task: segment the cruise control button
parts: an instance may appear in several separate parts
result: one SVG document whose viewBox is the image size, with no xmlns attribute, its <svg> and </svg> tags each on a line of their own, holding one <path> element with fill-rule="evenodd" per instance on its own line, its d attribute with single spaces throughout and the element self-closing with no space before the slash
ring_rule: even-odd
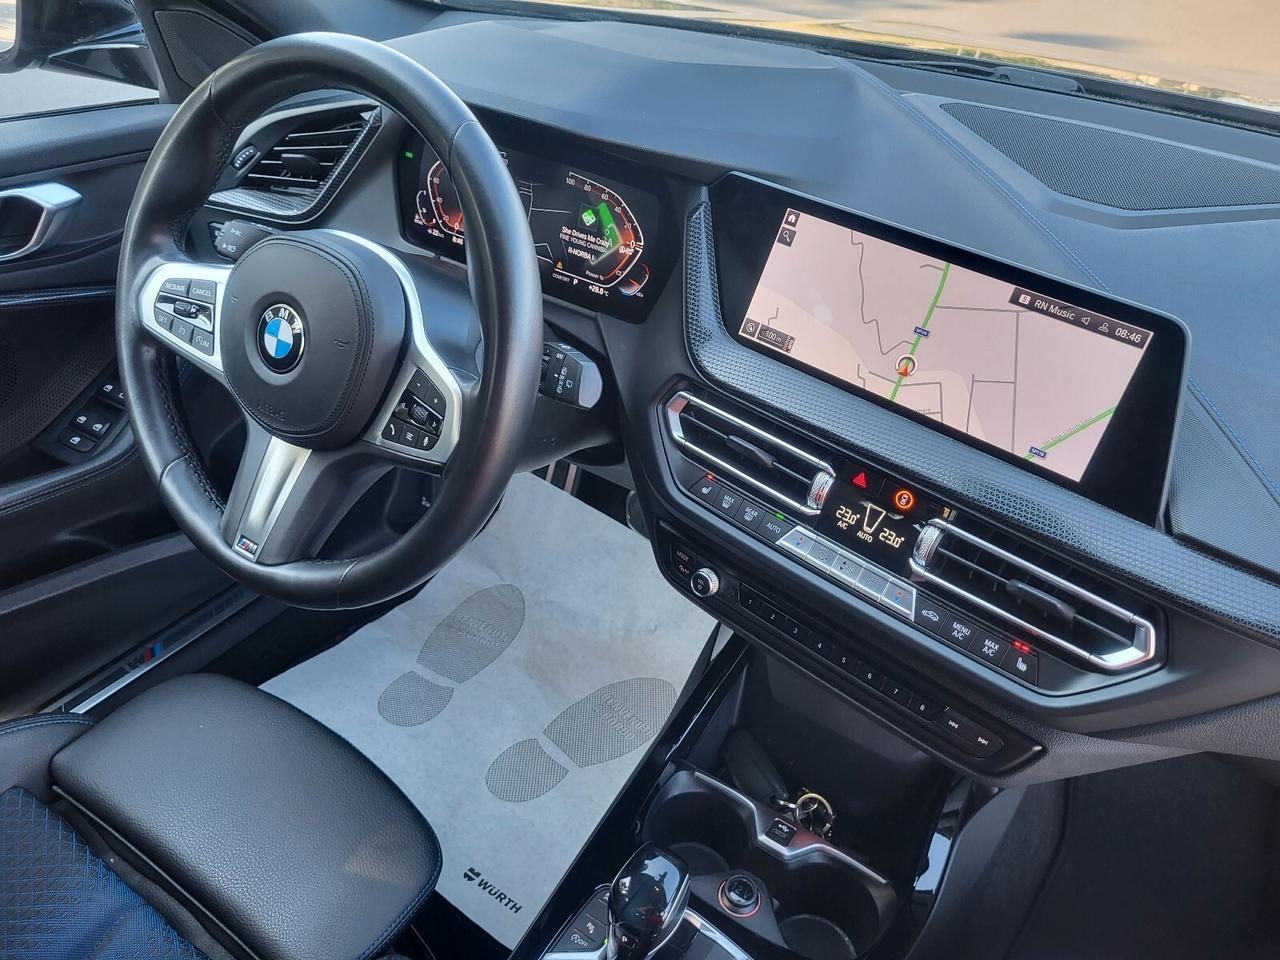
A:
<svg viewBox="0 0 1280 960">
<path fill-rule="evenodd" d="M 966 649 L 968 648 L 976 633 L 975 625 L 952 614 L 948 614 L 945 619 L 943 627 L 939 634 L 944 640 Z"/>
<path fill-rule="evenodd" d="M 1038 684 L 1038 656 L 1033 653 L 1026 653 L 1011 647 L 1004 656 L 1000 664 L 1002 670 L 1033 685 Z"/>
<path fill-rule="evenodd" d="M 202 308 L 197 304 L 193 302 L 184 300 L 175 301 L 170 305 L 171 309 L 175 316 L 182 317 L 190 319 L 195 317 L 200 313 Z"/>
<path fill-rule="evenodd" d="M 913 619 L 916 624 L 935 636 L 941 636 L 951 617 L 950 611 L 927 597 L 918 596 L 915 614 Z"/>
<path fill-rule="evenodd" d="M 1000 664 L 1009 647 L 1008 642 L 997 637 L 984 630 L 978 630 L 969 648 L 971 652 L 986 660 L 994 665 Z"/>
<path fill-rule="evenodd" d="M 174 319 L 173 314 L 156 306 L 153 310 L 153 315 L 155 323 L 161 328 L 167 331 L 171 330 Z"/>
<path fill-rule="evenodd" d="M 176 316 L 174 322 L 170 331 L 173 335 L 185 343 L 189 343 L 195 328 L 190 321 Z"/>
<path fill-rule="evenodd" d="M 790 525 L 780 520 L 775 516 L 766 514 L 756 530 L 758 534 L 774 543 L 778 542 L 790 529 Z"/>
<path fill-rule="evenodd" d="M 736 523 L 751 531 L 755 531 L 766 515 L 764 510 L 758 505 L 744 499 L 741 503 L 734 518 Z"/>
<path fill-rule="evenodd" d="M 160 288 L 161 293 L 173 296 L 188 297 L 190 281 L 186 279 L 182 279 L 170 278 L 163 281 Z"/>
<path fill-rule="evenodd" d="M 193 332 L 190 342 L 193 347 L 205 355 L 212 356 L 214 353 L 214 340 L 211 332 L 203 329 L 195 328 Z"/>
<path fill-rule="evenodd" d="M 191 299 L 203 302 L 209 304 L 214 304 L 216 300 L 216 283 L 212 281 L 202 280 L 192 280 L 190 284 L 189 295 Z"/>
</svg>

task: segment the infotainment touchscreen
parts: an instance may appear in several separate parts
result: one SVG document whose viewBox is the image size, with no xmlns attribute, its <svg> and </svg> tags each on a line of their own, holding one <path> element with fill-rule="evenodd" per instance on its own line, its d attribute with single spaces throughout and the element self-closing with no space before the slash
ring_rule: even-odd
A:
<svg viewBox="0 0 1280 960">
<path fill-rule="evenodd" d="M 1075 481 L 1083 476 L 1154 334 L 1150 331 L 821 218 L 790 207 L 783 212 L 774 243 L 739 329 L 744 337 L 1017 456 L 1039 461 L 1046 468 Z"/>
<path fill-rule="evenodd" d="M 736 278 L 737 312 L 725 318 L 741 340 L 790 364 L 805 367 L 906 414 L 1086 492 L 1129 513 L 1151 520 L 1162 496 L 1185 354 L 1185 331 L 1176 321 L 886 225 L 743 180 L 736 190 L 754 191 L 755 203 L 735 205 L 752 219 L 730 213 L 731 230 L 748 243 L 728 255 L 748 265 Z M 1156 466 L 1141 459 L 1155 453 Z"/>
</svg>

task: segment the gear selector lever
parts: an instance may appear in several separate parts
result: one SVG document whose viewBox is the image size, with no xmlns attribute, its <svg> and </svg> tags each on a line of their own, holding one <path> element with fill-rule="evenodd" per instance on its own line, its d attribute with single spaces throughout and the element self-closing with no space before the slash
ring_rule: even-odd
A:
<svg viewBox="0 0 1280 960">
<path fill-rule="evenodd" d="M 607 960 L 644 960 L 654 954 L 678 929 L 684 917 L 689 897 L 689 869 L 682 859 L 653 844 L 646 844 L 632 856 L 612 884 L 608 897 L 609 931 L 607 942 Z"/>
</svg>

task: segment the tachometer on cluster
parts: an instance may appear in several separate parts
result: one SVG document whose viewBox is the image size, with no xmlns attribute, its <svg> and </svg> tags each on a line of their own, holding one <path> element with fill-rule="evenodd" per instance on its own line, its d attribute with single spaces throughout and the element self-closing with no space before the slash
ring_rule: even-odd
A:
<svg viewBox="0 0 1280 960">
<path fill-rule="evenodd" d="M 437 159 L 430 167 L 423 186 L 417 191 L 415 200 L 416 208 L 414 223 L 430 235 L 439 239 L 451 239 L 459 245 L 463 244 L 463 215 L 456 189 L 443 163 Z"/>
<path fill-rule="evenodd" d="M 549 295 L 630 318 L 640 318 L 647 312 L 646 289 L 654 270 L 651 252 L 646 249 L 646 237 L 654 237 L 660 208 L 655 195 L 610 181 L 577 168 L 513 150 L 503 150 L 503 156 L 524 204 L 544 286 Z M 401 189 L 405 204 L 405 231 L 408 238 L 456 259 L 464 254 L 464 221 L 457 191 L 443 163 L 419 140 L 403 154 L 410 163 L 401 165 Z"/>
</svg>

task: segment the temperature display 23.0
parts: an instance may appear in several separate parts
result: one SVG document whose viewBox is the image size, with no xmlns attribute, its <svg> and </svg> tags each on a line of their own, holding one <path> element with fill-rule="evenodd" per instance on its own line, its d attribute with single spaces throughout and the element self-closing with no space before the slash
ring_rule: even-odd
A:
<svg viewBox="0 0 1280 960">
<path fill-rule="evenodd" d="M 508 149 L 502 153 L 524 204 L 546 293 L 552 296 L 615 313 L 637 314 L 641 311 L 652 269 L 645 236 L 656 228 L 658 203 L 651 194 L 614 184 L 570 166 Z M 405 227 L 411 238 L 449 256 L 460 257 L 464 253 L 465 223 L 457 192 L 443 163 L 428 149 L 418 146 L 423 155 L 414 189 L 412 219 Z"/>
<path fill-rule="evenodd" d="M 905 575 L 909 573 L 908 560 L 921 527 L 930 519 L 945 515 L 945 509 L 926 498 L 913 488 L 902 485 L 871 470 L 855 464 L 846 466 L 832 488 L 817 523 L 818 529 L 833 540 L 866 559 L 895 574 Z"/>
</svg>

